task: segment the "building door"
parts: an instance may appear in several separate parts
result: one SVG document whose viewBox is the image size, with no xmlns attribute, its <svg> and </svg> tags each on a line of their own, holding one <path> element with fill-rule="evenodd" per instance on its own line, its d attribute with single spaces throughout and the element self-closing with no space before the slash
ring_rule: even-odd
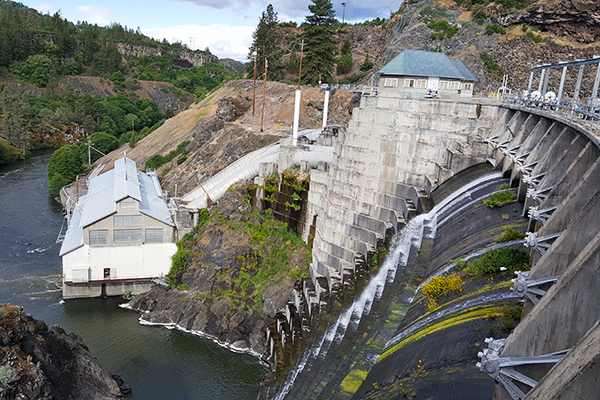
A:
<svg viewBox="0 0 600 400">
<path fill-rule="evenodd" d="M 429 77 L 428 80 L 427 89 L 431 89 L 433 91 L 435 90 L 436 92 L 439 88 L 439 78 L 437 77 Z"/>
</svg>

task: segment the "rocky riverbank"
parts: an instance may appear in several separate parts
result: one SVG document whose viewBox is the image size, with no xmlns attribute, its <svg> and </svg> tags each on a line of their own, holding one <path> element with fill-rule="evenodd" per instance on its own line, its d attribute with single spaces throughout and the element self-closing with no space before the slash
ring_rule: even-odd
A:
<svg viewBox="0 0 600 400">
<path fill-rule="evenodd" d="M 218 205 L 202 213 L 200 224 L 179 243 L 171 271 L 166 279 L 172 286 L 156 286 L 149 292 L 134 297 L 126 307 L 141 312 L 140 323 L 178 329 L 212 339 L 218 343 L 235 351 L 250 353 L 266 361 L 270 354 L 267 338 L 267 330 L 276 323 L 276 315 L 284 311 L 287 304 L 293 301 L 293 289 L 300 284 L 300 278 L 309 276 L 308 267 L 310 256 L 309 247 L 304 243 L 282 223 L 252 207 L 249 201 L 248 187 L 247 183 L 234 186 L 221 200 Z"/>
<path fill-rule="evenodd" d="M 111 373 L 100 366 L 81 338 L 73 333 L 67 333 L 61 328 L 57 326 L 48 327 L 44 322 L 35 319 L 24 312 L 22 308 L 10 305 L 0 305 L 0 399 L 13 400 L 36 399 L 40 400 L 77 399 L 103 400 L 116 399 L 134 399 L 132 392 L 119 376 Z"/>
</svg>

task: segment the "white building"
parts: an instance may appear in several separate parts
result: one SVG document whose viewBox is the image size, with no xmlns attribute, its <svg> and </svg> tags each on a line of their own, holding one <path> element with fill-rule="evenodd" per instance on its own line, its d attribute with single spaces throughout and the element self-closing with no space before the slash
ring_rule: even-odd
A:
<svg viewBox="0 0 600 400">
<path fill-rule="evenodd" d="M 63 295 L 64 299 L 73 298 L 119 295 L 129 292 L 140 292 L 148 290 L 154 279 L 166 275 L 171 267 L 171 257 L 177 250 L 174 239 L 174 225 L 166 205 L 162 197 L 163 193 L 156 176 L 150 176 L 137 170 L 134 160 L 122 158 L 114 162 L 114 169 L 91 179 L 88 194 L 80 198 L 74 210 L 60 251 L 63 261 Z"/>
<path fill-rule="evenodd" d="M 378 71 L 379 79 L 379 95 L 389 97 L 401 97 L 424 98 L 429 88 L 433 91 L 438 91 L 441 97 L 449 98 L 472 97 L 474 85 L 477 80 L 460 60 L 451 59 L 443 53 L 412 50 L 405 50 Z"/>
</svg>

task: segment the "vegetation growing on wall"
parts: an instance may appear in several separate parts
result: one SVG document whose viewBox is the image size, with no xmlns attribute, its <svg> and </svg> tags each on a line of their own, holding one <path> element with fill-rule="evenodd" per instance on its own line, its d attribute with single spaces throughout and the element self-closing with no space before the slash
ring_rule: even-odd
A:
<svg viewBox="0 0 600 400">
<path fill-rule="evenodd" d="M 511 246 L 498 249 L 494 249 L 489 251 L 480 257 L 468 263 L 459 260 L 456 264 L 456 269 L 467 272 L 471 272 L 480 275 L 498 273 L 504 270 L 507 271 L 529 270 L 531 261 L 528 252 L 524 249 L 520 247 L 515 247 Z"/>
<path fill-rule="evenodd" d="M 487 199 L 483 201 L 490 209 L 499 208 L 509 203 L 517 201 L 517 193 L 513 190 L 503 190 L 503 191 L 492 193 Z"/>
<path fill-rule="evenodd" d="M 260 313 L 262 306 L 262 295 L 268 285 L 278 284 L 289 278 L 309 276 L 307 265 L 294 265 L 291 260 L 300 257 L 307 261 L 310 257 L 310 247 L 288 229 L 286 224 L 276 220 L 267 213 L 262 213 L 257 209 L 253 209 L 248 222 L 229 220 L 218 216 L 217 211 L 212 214 L 202 209 L 199 224 L 177 244 L 179 250 L 173 257 L 173 264 L 166 281 L 176 288 L 181 283 L 177 278 L 177 272 L 193 265 L 203 268 L 212 268 L 209 264 L 200 261 L 202 255 L 198 249 L 198 244 L 203 242 L 207 229 L 218 229 L 223 236 L 234 235 L 237 239 L 238 244 L 248 244 L 254 253 L 237 256 L 242 265 L 239 273 L 222 269 L 217 272 L 218 279 L 229 281 L 228 289 L 198 293 L 196 299 L 217 298 L 227 298 L 235 308 L 247 307 Z"/>
<path fill-rule="evenodd" d="M 507 242 L 519 239 L 522 239 L 526 237 L 526 234 L 511 227 L 510 227 L 505 230 L 505 231 L 501 237 L 495 240 L 499 243 L 506 242 Z"/>
<path fill-rule="evenodd" d="M 447 293 L 453 293 L 457 294 L 462 292 L 463 282 L 461 277 L 456 274 L 451 274 L 449 275 L 442 275 L 437 277 L 435 276 L 430 279 L 428 283 L 424 284 L 422 288 L 423 292 L 427 297 L 427 302 L 429 310 L 432 310 L 438 307 L 437 300 L 443 295 Z"/>
</svg>

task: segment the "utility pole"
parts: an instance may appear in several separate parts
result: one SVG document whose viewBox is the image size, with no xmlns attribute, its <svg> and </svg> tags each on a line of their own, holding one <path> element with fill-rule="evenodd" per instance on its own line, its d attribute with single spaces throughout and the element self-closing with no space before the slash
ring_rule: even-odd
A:
<svg viewBox="0 0 600 400">
<path fill-rule="evenodd" d="M 301 51 L 300 60 L 299 75 L 298 88 L 300 88 L 301 80 L 302 67 L 303 53 L 303 49 L 304 41 L 302 38 L 301 45 Z"/>
<path fill-rule="evenodd" d="M 88 141 L 88 166 L 91 166 L 91 141 L 92 140 Z"/>
<path fill-rule="evenodd" d="M 254 62 L 254 70 L 253 89 L 253 103 L 252 107 L 253 113 L 252 111 L 253 117 L 255 114 L 255 106 L 256 86 L 256 77 L 257 71 L 256 58 L 256 54 L 255 52 L 253 56 Z"/>
<path fill-rule="evenodd" d="M 261 121 L 261 132 L 263 132 L 264 114 L 265 109 L 266 91 L 267 73 L 268 61 L 265 56 L 265 50 L 263 47 L 264 68 L 264 76 L 263 97 L 263 103 Z"/>
<path fill-rule="evenodd" d="M 345 9 L 347 5 L 348 4 L 344 2 L 342 3 L 341 4 L 343 8 L 343 19 L 342 23 L 344 23 L 345 19 Z"/>
</svg>

